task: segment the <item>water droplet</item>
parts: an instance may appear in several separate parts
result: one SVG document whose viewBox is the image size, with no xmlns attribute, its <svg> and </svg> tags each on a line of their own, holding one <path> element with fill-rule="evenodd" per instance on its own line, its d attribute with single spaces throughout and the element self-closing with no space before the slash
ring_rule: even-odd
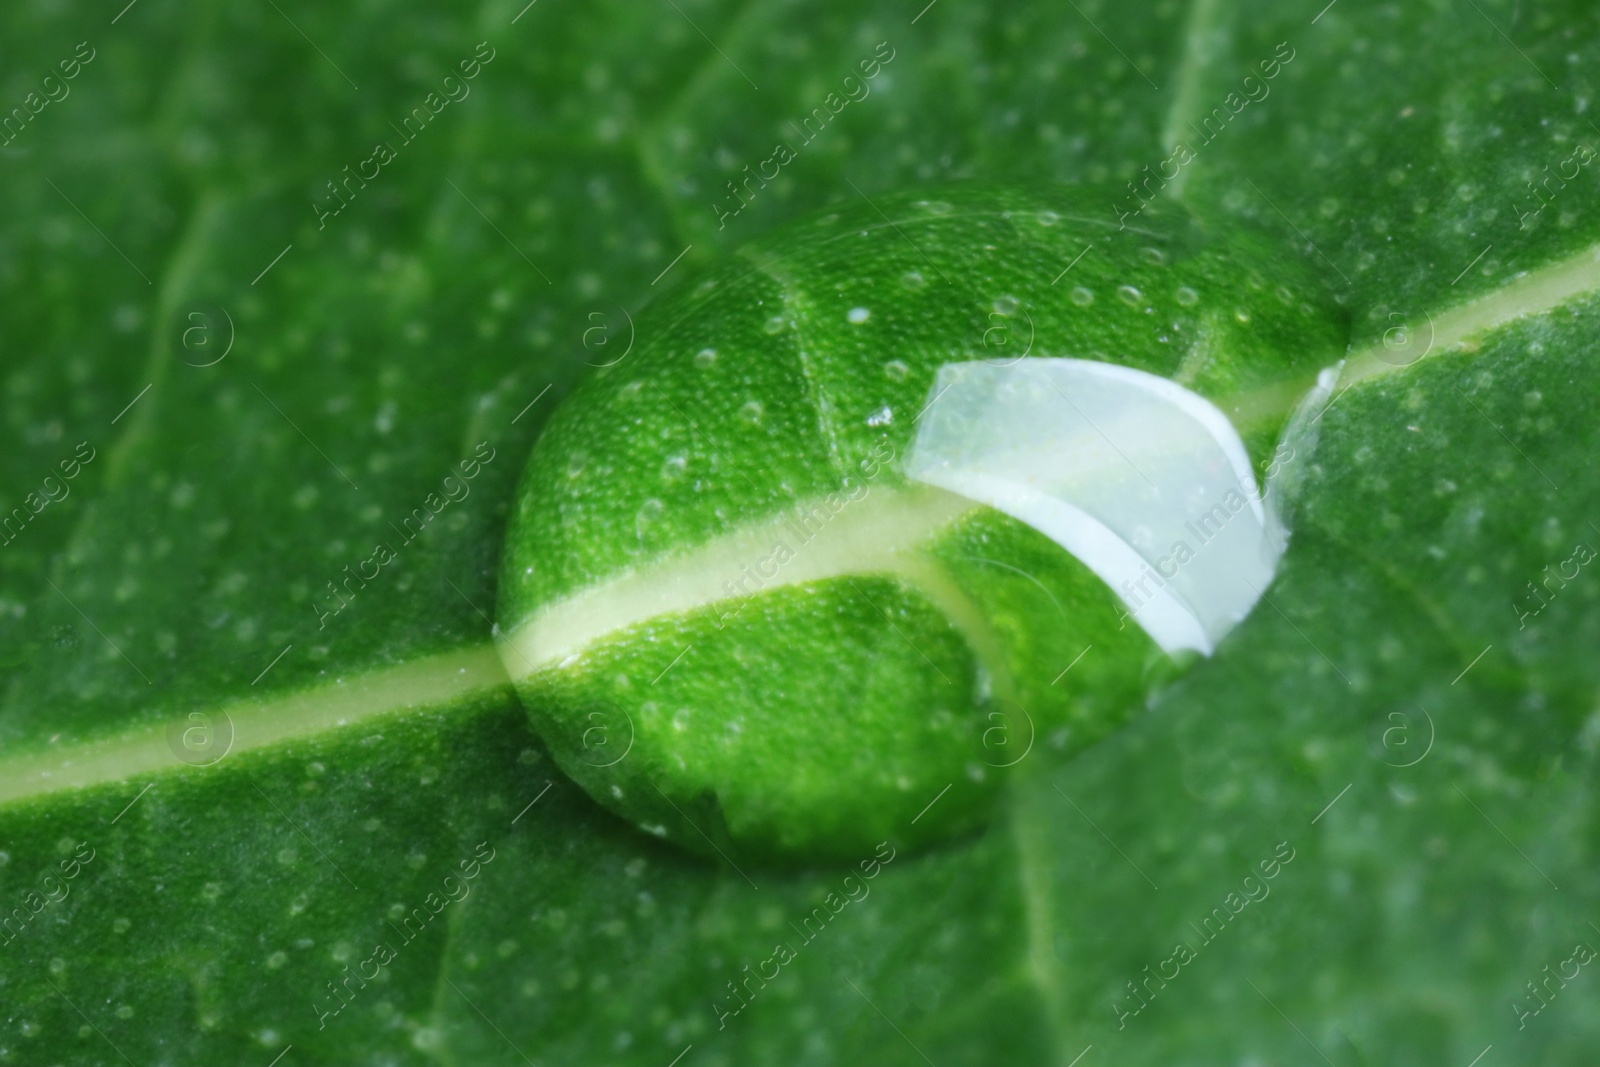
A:
<svg viewBox="0 0 1600 1067">
<path fill-rule="evenodd" d="M 891 360 L 884 364 L 884 374 L 892 381 L 902 381 L 909 375 L 909 366 L 901 360 Z"/>
<path fill-rule="evenodd" d="M 693 361 L 696 368 L 701 369 L 706 369 L 713 365 L 717 357 L 716 349 L 707 347 L 700 350 L 694 357 Z"/>
<path fill-rule="evenodd" d="M 1073 289 L 1070 294 L 1070 298 L 1073 303 L 1080 307 L 1086 307 L 1093 303 L 1094 299 L 1094 293 L 1081 285 Z"/>
<path fill-rule="evenodd" d="M 926 280 L 920 272 L 915 270 L 911 270 L 901 274 L 900 281 L 903 286 L 908 289 L 919 289 L 926 286 Z"/>
<path fill-rule="evenodd" d="M 1141 256 L 1148 262 L 1153 265 L 1160 266 L 1165 265 L 1168 261 L 1168 256 L 1163 250 L 1153 247 L 1145 247 L 1140 250 Z"/>
<path fill-rule="evenodd" d="M 574 452 L 568 458 L 566 469 L 568 479 L 575 479 L 579 477 L 587 466 L 588 458 L 586 454 L 579 452 Z"/>
<path fill-rule="evenodd" d="M 929 214 L 940 215 L 947 214 L 954 209 L 948 202 L 929 200 L 921 200 L 916 202 L 915 206 L 920 208 Z"/>
<path fill-rule="evenodd" d="M 661 516 L 665 510 L 665 505 L 660 499 L 652 498 L 645 501 L 636 514 L 636 535 L 642 542 L 647 531 Z"/>
<path fill-rule="evenodd" d="M 1118 286 L 1117 294 L 1124 302 L 1132 306 L 1137 306 L 1142 299 L 1142 293 L 1136 287 L 1129 285 Z"/>
<path fill-rule="evenodd" d="M 760 423 L 763 415 L 763 406 L 759 401 L 751 400 L 743 404 L 739 410 L 740 417 L 751 425 Z"/>
<path fill-rule="evenodd" d="M 1249 313 L 1242 309 L 1236 309 L 1234 315 L 1237 321 L 1242 324 L 1247 324 L 1251 321 Z"/>
<path fill-rule="evenodd" d="M 1043 226 L 1055 226 L 1059 221 L 1060 216 L 1056 212 L 1047 210 L 1036 213 L 1036 221 Z"/>
<path fill-rule="evenodd" d="M 677 480 L 685 473 L 687 465 L 686 457 L 679 455 L 669 457 L 662 465 L 660 474 L 663 480 L 669 482 Z"/>
<path fill-rule="evenodd" d="M 866 322 L 872 314 L 868 308 L 858 306 L 850 309 L 847 314 L 848 321 L 853 324 L 860 324 Z"/>
<path fill-rule="evenodd" d="M 991 305 L 994 312 L 1004 316 L 1013 316 L 1020 306 L 1020 301 L 1015 296 L 1004 295 L 995 299 Z"/>
<path fill-rule="evenodd" d="M 681 708 L 673 714 L 672 723 L 674 729 L 681 732 L 687 730 L 691 715 L 690 710 L 686 708 Z"/>
<path fill-rule="evenodd" d="M 765 332 L 769 334 L 776 334 L 781 332 L 785 329 L 787 324 L 783 315 L 774 315 L 768 319 L 764 325 Z"/>
<path fill-rule="evenodd" d="M 866 424 L 873 427 L 885 426 L 891 424 L 893 419 L 892 409 L 886 405 L 881 408 L 870 415 L 866 420 Z"/>
<path fill-rule="evenodd" d="M 1199 297 L 1197 292 L 1188 286 L 1178 287 L 1175 296 L 1178 304 L 1187 307 L 1194 306 L 1198 301 Z"/>
</svg>

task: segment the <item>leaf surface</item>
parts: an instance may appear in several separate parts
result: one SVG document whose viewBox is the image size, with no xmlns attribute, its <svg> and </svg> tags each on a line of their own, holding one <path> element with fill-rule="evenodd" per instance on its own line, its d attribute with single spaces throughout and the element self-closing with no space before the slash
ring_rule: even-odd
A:
<svg viewBox="0 0 1600 1067">
<path fill-rule="evenodd" d="M 1600 1034 L 1577 944 L 1600 945 L 1594 796 L 1600 589 L 1575 547 L 1600 543 L 1594 411 L 1600 228 L 1592 165 L 1562 164 L 1600 136 L 1588 120 L 1600 15 L 1582 3 L 1247 3 L 891 5 L 489 3 L 478 10 L 142 1 L 128 10 L 25 4 L 3 14 L 4 107 L 19 107 L 86 38 L 96 56 L 0 150 L 10 196 L 0 211 L 1 503 L 8 514 L 84 441 L 96 455 L 0 552 L 0 1063 L 639 1063 L 962 1063 L 1473 1062 L 1582 1063 Z M 1216 226 L 1238 218 L 1280 234 L 1346 303 L 1357 382 L 1289 462 L 1301 484 L 1294 540 L 1267 601 L 1220 648 L 1114 736 L 1067 762 L 1042 747 L 986 832 L 885 864 L 866 898 L 816 918 L 848 870 L 735 871 L 654 842 L 601 811 L 553 767 L 487 651 L 502 527 L 514 480 L 543 421 L 579 373 L 627 345 L 627 315 L 750 239 L 809 209 L 943 178 L 1104 182 L 1112 221 L 1122 183 L 1158 172 L 1180 137 L 1194 150 L 1175 192 Z M 725 225 L 714 206 L 883 42 L 895 51 L 867 98 L 850 103 Z M 402 124 L 482 42 L 495 56 L 408 141 Z M 384 140 L 396 154 L 320 227 L 314 208 Z M 718 1008 L 781 940 L 795 957 L 719 1028 Z M 1260 101 L 1227 103 L 1281 44 L 1294 50 Z M 483 442 L 494 454 L 446 507 L 445 479 Z M 397 548 L 376 578 L 345 581 L 381 540 Z M 208 767 L 206 742 L 231 724 L 231 752 Z M 1145 985 L 1183 941 L 1194 959 Z M 1190 133 L 1220 106 L 1229 116 L 1213 138 Z M 1279 842 L 1295 857 L 1260 883 Z M 1271 893 L 1237 909 L 1251 875 Z"/>
</svg>

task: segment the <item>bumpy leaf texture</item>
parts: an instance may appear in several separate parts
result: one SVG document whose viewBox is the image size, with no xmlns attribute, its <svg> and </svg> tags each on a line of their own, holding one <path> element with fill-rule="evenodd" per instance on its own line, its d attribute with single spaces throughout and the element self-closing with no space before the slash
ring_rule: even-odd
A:
<svg viewBox="0 0 1600 1067">
<path fill-rule="evenodd" d="M 1600 1038 L 1591 960 L 1600 941 L 1594 788 L 1600 604 L 1596 384 L 1600 228 L 1591 107 L 1600 12 L 1580 1 L 1070 3 L 490 2 L 475 10 L 403 4 L 37 2 L 8 5 L 1 19 L 0 421 L 0 1064 L 822 1064 L 1583 1063 Z M 1274 231 L 1336 294 L 1352 324 L 1346 383 L 1296 467 L 1295 538 L 1264 604 L 1217 650 L 1108 739 L 1067 759 L 1041 738 L 983 832 L 877 863 L 867 894 L 844 892 L 851 866 L 738 870 L 651 839 L 598 808 L 551 763 L 490 648 L 501 533 L 515 478 L 544 419 L 587 364 L 615 360 L 643 303 L 788 218 L 948 178 L 1103 183 L 1108 226 L 1157 189 L 1207 219 Z M 878 57 L 866 94 L 844 80 Z"/>
</svg>

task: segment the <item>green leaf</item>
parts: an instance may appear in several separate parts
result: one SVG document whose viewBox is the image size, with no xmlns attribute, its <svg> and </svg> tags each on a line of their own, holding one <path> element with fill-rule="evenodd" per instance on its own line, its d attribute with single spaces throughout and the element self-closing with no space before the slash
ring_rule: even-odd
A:
<svg viewBox="0 0 1600 1067">
<path fill-rule="evenodd" d="M 1600 238 L 1588 115 L 1600 14 L 1578 2 L 1277 5 L 1236 2 L 1047 5 L 489 4 L 475 12 L 141 1 L 126 10 L 33 4 L 4 13 L 4 106 L 8 203 L 0 222 L 1 516 L 26 509 L 0 567 L 0 1063 L 673 1063 L 1093 1064 L 1104 1062 L 1584 1063 L 1600 1035 L 1582 946 L 1600 945 L 1594 782 L 1600 590 L 1582 553 L 1600 541 L 1594 410 Z M 1283 462 L 1298 485 L 1294 538 L 1264 603 L 1208 658 L 1138 708 L 1101 709 L 1124 727 L 1072 755 L 1039 745 L 1006 782 L 984 829 L 893 857 L 853 896 L 844 881 L 872 852 L 798 871 L 700 857 L 641 833 L 593 803 L 539 743 L 491 648 L 501 550 L 518 472 L 551 411 L 591 364 L 614 360 L 645 303 L 813 208 L 870 212 L 902 189 L 944 179 L 1093 184 L 1112 226 L 1137 180 L 1217 229 L 1259 230 L 1336 294 L 1351 322 L 1345 382 L 1310 445 Z M 883 41 L 894 59 L 810 141 L 795 131 Z M 782 140 L 796 153 L 721 229 L 716 207 Z M 42 80 L 86 40 L 94 52 L 64 95 Z M 439 109 L 409 141 L 402 125 L 433 93 Z M 494 55 L 468 83 L 460 66 L 485 40 Z M 95 457 L 61 483 L 81 441 Z M 1080 650 L 1054 648 L 1053 678 Z"/>
</svg>

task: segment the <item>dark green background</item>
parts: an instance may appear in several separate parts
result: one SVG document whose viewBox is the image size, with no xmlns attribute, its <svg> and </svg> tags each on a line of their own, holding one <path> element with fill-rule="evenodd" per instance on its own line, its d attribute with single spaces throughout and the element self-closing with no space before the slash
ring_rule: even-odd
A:
<svg viewBox="0 0 1600 1067">
<path fill-rule="evenodd" d="M 574 3 L 492 3 L 475 10 L 383 4 L 112 2 L 11 4 L 0 16 L 0 108 L 10 110 L 85 39 L 96 59 L 0 153 L 0 506 L 9 511 L 83 440 L 98 457 L 0 556 L 0 760 L 22 760 L 75 742 L 488 639 L 503 509 L 533 436 L 608 324 L 771 226 L 821 204 L 945 178 L 1122 182 L 1169 156 L 1168 125 L 1211 109 L 1284 40 L 1296 58 L 1188 169 L 1185 201 L 1219 226 L 1238 216 L 1275 230 L 1347 300 L 1358 348 L 1600 240 L 1592 166 L 1520 229 L 1526 185 L 1589 143 L 1600 17 L 1590 3 L 1408 2 L 1271 3 L 934 4 L 840 4 Z M 1060 1064 L 1137 1063 L 1469 1063 L 1583 1063 L 1600 1038 L 1591 967 L 1520 1031 L 1510 1001 L 1581 941 L 1600 946 L 1594 797 L 1600 582 L 1586 569 L 1521 630 L 1511 600 L 1578 542 L 1600 543 L 1594 383 L 1600 304 L 1585 296 L 1349 393 L 1324 420 L 1295 538 L 1268 604 L 1122 733 L 1063 767 L 1042 756 L 985 835 L 895 862 L 748 1010 L 719 1034 L 710 1001 L 840 880 L 842 870 L 740 877 L 652 842 L 600 812 L 550 766 L 507 693 L 155 776 L 10 806 L 0 815 L 0 901 L 8 910 L 80 840 L 97 856 L 0 956 L 0 1064 L 233 1063 L 366 1064 L 660 1064 L 806 1063 Z M 319 632 L 311 600 L 485 439 L 499 456 L 391 571 Z M 311 1002 L 483 840 L 498 851 L 472 890 L 320 1032 Z M 1298 851 L 1272 888 L 1120 1032 L 1112 1000 L 1286 839 Z M 757 163 L 882 40 L 897 52 L 873 86 L 721 232 L 710 205 L 744 164 Z M 486 39 L 494 62 L 323 231 L 309 206 Z M 232 352 L 212 368 L 176 340 L 191 300 L 225 307 L 237 332 Z"/>
</svg>

